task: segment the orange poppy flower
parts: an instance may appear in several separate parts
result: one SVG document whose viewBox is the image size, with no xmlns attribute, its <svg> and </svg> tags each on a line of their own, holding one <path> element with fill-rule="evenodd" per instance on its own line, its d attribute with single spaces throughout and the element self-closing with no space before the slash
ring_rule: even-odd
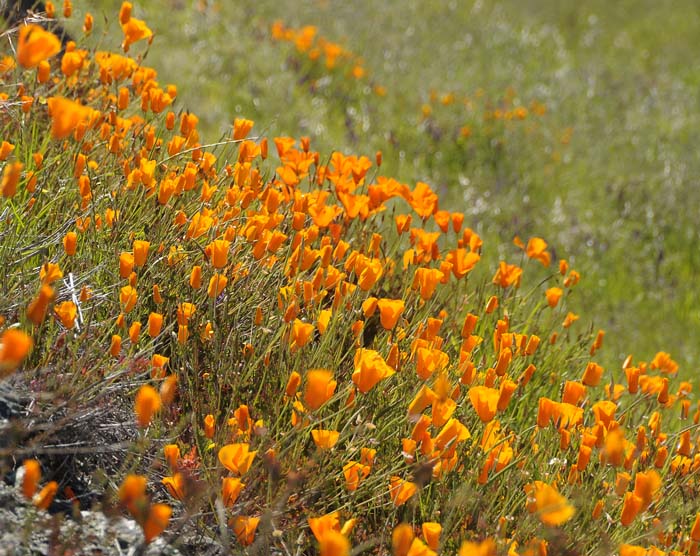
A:
<svg viewBox="0 0 700 556">
<path fill-rule="evenodd" d="M 438 210 L 438 197 L 427 183 L 418 182 L 414 190 L 410 193 L 409 203 L 418 215 L 425 220 Z"/>
<path fill-rule="evenodd" d="M 377 282 L 382 276 L 384 271 L 381 262 L 377 259 L 373 259 L 367 260 L 361 265 L 357 265 L 361 268 L 358 278 L 357 286 L 364 291 L 369 291 Z"/>
<path fill-rule="evenodd" d="M 438 349 L 433 349 L 421 347 L 417 349 L 416 356 L 416 371 L 419 377 L 423 380 L 427 380 L 434 372 L 444 370 L 449 364 L 449 355 Z"/>
<path fill-rule="evenodd" d="M 240 494 L 245 486 L 238 478 L 225 477 L 222 481 L 222 501 L 226 507 L 232 507 L 235 503 Z"/>
<path fill-rule="evenodd" d="M 444 277 L 444 273 L 437 269 L 421 267 L 415 271 L 412 289 L 418 290 L 422 299 L 426 301 L 432 297 L 438 284 Z"/>
<path fill-rule="evenodd" d="M 295 319 L 292 325 L 292 329 L 289 338 L 290 345 L 292 350 L 295 350 L 304 346 L 311 340 L 315 328 L 313 324 L 304 322 L 299 319 Z"/>
<path fill-rule="evenodd" d="M 61 42 L 57 36 L 36 24 L 21 26 L 19 31 L 17 49 L 17 61 L 25 68 L 32 68 L 37 66 L 41 62 L 51 57 L 60 52 L 61 48 Z"/>
<path fill-rule="evenodd" d="M 557 287 L 548 288 L 545 292 L 545 295 L 549 306 L 552 308 L 556 307 L 559 301 L 563 294 L 563 290 Z"/>
<path fill-rule="evenodd" d="M 319 556 L 349 556 L 351 546 L 349 541 L 345 535 L 338 531 L 333 530 L 326 533 L 319 541 Z"/>
<path fill-rule="evenodd" d="M 449 445 L 455 446 L 458 443 L 471 439 L 471 436 L 467 427 L 458 420 L 454 418 L 450 418 L 445 424 L 438 435 L 435 437 L 434 442 L 435 446 L 438 450 L 442 450 Z"/>
<path fill-rule="evenodd" d="M 392 501 L 396 507 L 404 504 L 416 493 L 418 486 L 416 483 L 404 480 L 397 476 L 392 476 L 390 479 L 390 484 L 389 488 Z"/>
<path fill-rule="evenodd" d="M 147 480 L 145 476 L 128 474 L 124 479 L 119 489 L 118 494 L 120 502 L 133 514 L 137 513 L 140 505 L 144 503 L 146 495 L 146 490 Z"/>
<path fill-rule="evenodd" d="M 137 302 L 138 297 L 136 289 L 129 285 L 128 285 L 121 288 L 120 293 L 120 302 L 122 309 L 125 313 L 129 313 L 135 306 Z"/>
<path fill-rule="evenodd" d="M 29 305 L 27 311 L 28 318 L 37 326 L 42 323 L 49 305 L 54 296 L 54 291 L 52 287 L 46 284 L 41 287 L 37 296 Z"/>
<path fill-rule="evenodd" d="M 551 255 L 546 251 L 547 247 L 547 243 L 542 238 L 534 237 L 529 239 L 526 249 L 526 253 L 529 258 L 537 260 L 544 266 L 547 267 L 551 264 Z"/>
<path fill-rule="evenodd" d="M 129 328 L 128 332 L 130 340 L 133 345 L 137 344 L 139 338 L 142 325 L 139 321 L 135 321 Z"/>
<path fill-rule="evenodd" d="M 586 397 L 586 386 L 580 382 L 572 381 L 565 381 L 562 397 L 562 401 L 573 405 L 577 405 Z"/>
<path fill-rule="evenodd" d="M 119 255 L 119 278 L 128 278 L 131 274 L 134 269 L 134 257 L 131 253 L 123 252 Z"/>
<path fill-rule="evenodd" d="M 216 424 L 214 416 L 209 414 L 204 417 L 204 433 L 207 438 L 210 439 L 214 438 Z"/>
<path fill-rule="evenodd" d="M 496 556 L 497 552 L 497 545 L 493 539 L 488 538 L 483 541 L 479 542 L 464 541 L 461 545 L 457 556 Z"/>
<path fill-rule="evenodd" d="M 632 492 L 627 492 L 624 497 L 623 505 L 620 518 L 620 524 L 626 527 L 631 524 L 642 509 L 642 500 Z"/>
<path fill-rule="evenodd" d="M 700 542 L 700 512 L 695 514 L 696 516 L 690 532 L 690 536 L 692 540 L 696 542 Z"/>
<path fill-rule="evenodd" d="M 353 461 L 349 461 L 343 468 L 343 472 L 346 483 L 346 488 L 351 492 L 356 491 L 361 481 L 368 476 L 371 470 L 371 466 Z"/>
<path fill-rule="evenodd" d="M 205 251 L 213 267 L 219 269 L 225 267 L 227 263 L 230 245 L 230 241 L 219 239 L 220 240 L 215 240 L 205 247 Z"/>
<path fill-rule="evenodd" d="M 3 172 L 2 182 L 0 185 L 0 190 L 3 197 L 8 198 L 13 197 L 16 193 L 22 171 L 24 168 L 24 164 L 20 162 L 7 163 Z"/>
<path fill-rule="evenodd" d="M 333 448 L 339 439 L 339 431 L 315 429 L 310 432 L 316 447 L 322 450 L 327 450 Z"/>
<path fill-rule="evenodd" d="M 68 329 L 73 329 L 77 315 L 77 306 L 71 301 L 65 301 L 54 306 L 54 312 L 63 326 Z"/>
<path fill-rule="evenodd" d="M 63 239 L 64 248 L 66 255 L 71 256 L 75 255 L 77 248 L 77 234 L 72 231 L 67 232 Z"/>
<path fill-rule="evenodd" d="M 180 450 L 177 444 L 166 444 L 163 449 L 166 461 L 171 469 L 177 469 L 178 465 L 178 461 L 180 458 Z"/>
<path fill-rule="evenodd" d="M 519 287 L 522 276 L 522 269 L 516 265 L 508 264 L 502 260 L 492 280 L 493 283 L 503 288 L 506 288 L 510 286 Z"/>
<path fill-rule="evenodd" d="M 362 393 L 367 393 L 380 381 L 396 373 L 384 360 L 377 351 L 361 348 L 356 351 L 354 359 L 354 365 L 355 369 L 352 376 L 353 382 Z"/>
<path fill-rule="evenodd" d="M 491 421 L 495 416 L 500 398 L 500 392 L 493 388 L 489 388 L 485 386 L 474 386 L 468 390 L 469 399 L 482 422 L 487 423 Z"/>
<path fill-rule="evenodd" d="M 333 372 L 323 369 L 315 369 L 308 371 L 306 378 L 306 383 L 303 398 L 305 405 L 312 410 L 317 410 L 333 396 L 337 383 L 333 378 Z"/>
<path fill-rule="evenodd" d="M 444 259 L 452 265 L 451 271 L 457 279 L 461 279 L 475 268 L 480 259 L 480 254 L 461 248 L 459 248 L 448 253 Z"/>
<path fill-rule="evenodd" d="M 143 39 L 150 39 L 153 35 L 151 30 L 143 20 L 130 17 L 126 22 L 121 24 L 123 35 L 124 33 L 124 38 L 122 45 L 124 52 L 128 52 L 130 45 Z"/>
<path fill-rule="evenodd" d="M 573 517 L 575 509 L 555 488 L 541 481 L 535 481 L 532 483 L 525 485 L 525 491 L 527 495 L 527 508 L 530 513 L 537 513 L 538 518 L 547 525 L 556 526 L 561 525 Z"/>
<path fill-rule="evenodd" d="M 41 491 L 34 497 L 33 503 L 36 507 L 43 510 L 47 510 L 51 504 L 58 489 L 58 483 L 55 481 L 51 481 L 45 485 Z"/>
<path fill-rule="evenodd" d="M 141 240 L 134 240 L 132 248 L 133 250 L 134 264 L 136 267 L 140 267 L 144 265 L 147 259 L 150 246 L 150 242 Z"/>
<path fill-rule="evenodd" d="M 408 523 L 403 523 L 394 528 L 392 535 L 392 552 L 393 556 L 408 556 L 415 537 L 414 534 L 413 529 Z"/>
<path fill-rule="evenodd" d="M 250 467 L 257 452 L 258 451 L 249 451 L 249 445 L 246 443 L 224 445 L 218 452 L 218 459 L 227 469 L 240 476 L 244 475 Z"/>
<path fill-rule="evenodd" d="M 47 102 L 52 124 L 51 129 L 51 134 L 54 139 L 65 139 L 81 124 L 87 123 L 92 118 L 95 111 L 91 108 L 82 105 L 72 100 L 61 97 L 50 97 Z"/>
<path fill-rule="evenodd" d="M 408 411 L 409 415 L 418 415 L 427 407 L 435 401 L 436 395 L 434 391 L 425 384 L 421 386 L 421 387 L 409 406 Z"/>
<path fill-rule="evenodd" d="M 179 500 L 184 501 L 186 494 L 186 483 L 185 476 L 181 473 L 177 472 L 172 476 L 165 477 L 160 481 L 166 488 L 170 495 Z"/>
<path fill-rule="evenodd" d="M 163 315 L 159 313 L 151 312 L 148 318 L 148 333 L 151 338 L 157 337 L 160 333 L 162 328 L 163 322 Z"/>
<path fill-rule="evenodd" d="M 154 388 L 149 385 L 142 385 L 136 396 L 135 403 L 135 409 L 138 425 L 142 428 L 147 427 L 150 423 L 154 414 L 161 408 L 161 399 L 159 394 Z"/>
<path fill-rule="evenodd" d="M 254 123 L 252 120 L 241 118 L 235 118 L 233 126 L 233 140 L 241 140 L 245 138 L 253 127 Z"/>
<path fill-rule="evenodd" d="M 21 330 L 14 328 L 9 328 L 3 332 L 0 338 L 0 377 L 5 376 L 16 369 L 23 361 L 27 356 L 33 346 L 33 339 Z"/>
<path fill-rule="evenodd" d="M 153 504 L 149 507 L 147 517 L 142 526 L 143 527 L 145 542 L 149 543 L 163 532 L 167 528 L 172 512 L 172 508 L 165 504 Z"/>
<path fill-rule="evenodd" d="M 24 475 L 22 479 L 22 492 L 25 497 L 31 500 L 36 492 L 41 476 L 41 468 L 39 462 L 33 459 L 24 460 L 23 466 L 24 470 Z"/>
<path fill-rule="evenodd" d="M 254 517 L 236 516 L 229 521 L 229 525 L 233 530 L 239 543 L 243 546 L 248 546 L 253 543 L 260 518 Z"/>
<path fill-rule="evenodd" d="M 215 273 L 210 280 L 208 286 L 207 293 L 208 297 L 213 298 L 217 298 L 223 291 L 226 287 L 228 282 L 228 278 L 223 274 Z"/>
<path fill-rule="evenodd" d="M 54 263 L 48 263 L 48 262 L 41 266 L 39 276 L 41 281 L 43 285 L 51 284 L 56 281 L 62 278 L 63 274 L 58 264 Z"/>
<path fill-rule="evenodd" d="M 562 325 L 565 328 L 569 328 L 575 321 L 579 320 L 579 316 L 572 312 L 568 312 Z"/>
<path fill-rule="evenodd" d="M 421 527 L 421 531 L 425 540 L 427 545 L 433 550 L 437 550 L 439 546 L 441 531 L 442 533 L 442 528 L 440 524 L 436 522 L 424 522 Z"/>
<path fill-rule="evenodd" d="M 380 312 L 380 320 L 382 327 L 388 330 L 392 330 L 396 325 L 405 308 L 404 301 L 399 299 L 395 300 L 391 299 L 381 298 L 376 302 Z"/>
<path fill-rule="evenodd" d="M 111 343 L 110 345 L 109 352 L 113 357 L 117 357 L 121 350 L 121 336 L 117 335 L 113 335 L 111 339 Z"/>
<path fill-rule="evenodd" d="M 0 145 L 0 161 L 5 161 L 10 154 L 15 148 L 16 146 L 6 141 L 2 141 Z M 0 73 L 3 73 L 2 68 L 0 68 Z"/>
<path fill-rule="evenodd" d="M 637 472 L 635 479 L 634 493 L 641 501 L 641 509 L 644 510 L 650 505 L 660 489 L 662 483 L 661 478 L 658 472 L 652 469 L 646 472 Z"/>
<path fill-rule="evenodd" d="M 679 366 L 677 362 L 672 359 L 669 353 L 663 352 L 658 352 L 654 357 L 650 364 L 650 369 L 659 369 L 662 373 L 669 374 L 675 374 L 678 370 Z"/>
<path fill-rule="evenodd" d="M 581 380 L 582 383 L 587 386 L 597 386 L 600 382 L 602 375 L 604 371 L 603 367 L 593 362 L 589 362 L 587 365 Z"/>
<path fill-rule="evenodd" d="M 617 406 L 614 402 L 605 400 L 595 403 L 591 408 L 595 416 L 597 422 L 602 422 L 603 426 L 607 429 L 609 428 L 610 424 L 614 419 Z"/>
</svg>

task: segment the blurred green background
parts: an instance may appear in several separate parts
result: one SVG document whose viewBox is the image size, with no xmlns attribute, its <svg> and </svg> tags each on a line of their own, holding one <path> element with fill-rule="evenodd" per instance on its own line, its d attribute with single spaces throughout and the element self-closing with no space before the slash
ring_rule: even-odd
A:
<svg viewBox="0 0 700 556">
<path fill-rule="evenodd" d="M 700 137 L 700 7 L 694 0 L 561 2 L 556 0 L 463 1 L 411 0 L 389 1 L 193 0 L 154 0 L 135 3 L 134 16 L 145 19 L 157 34 L 145 62 L 158 70 L 161 82 L 178 84 L 180 106 L 198 114 L 204 139 L 212 142 L 230 131 L 234 116 L 256 120 L 255 133 L 311 137 L 312 147 L 326 154 L 334 150 L 373 156 L 377 149 L 385 153 L 381 173 L 412 184 L 423 179 L 440 192 L 443 208 L 466 212 L 465 223 L 483 236 L 489 272 L 500 258 L 519 262 L 512 237 L 543 236 L 558 257 L 566 257 L 584 276 L 568 306 L 580 315 L 579 332 L 602 327 L 607 333 L 600 360 L 616 369 L 628 353 L 647 361 L 659 350 L 669 351 L 687 374 L 696 375 L 700 348 L 700 296 L 695 282 L 700 273 L 700 158 L 696 152 Z M 331 70 L 287 42 L 272 40 L 271 25 L 277 19 L 289 27 L 317 26 L 317 35 L 339 44 L 363 60 L 366 76 L 358 80 L 350 76 L 352 63 L 341 63 Z M 74 30 L 88 8 L 96 17 L 96 30 L 91 40 L 113 49 L 119 44 L 118 0 L 98 0 L 87 5 L 75 0 Z"/>
</svg>

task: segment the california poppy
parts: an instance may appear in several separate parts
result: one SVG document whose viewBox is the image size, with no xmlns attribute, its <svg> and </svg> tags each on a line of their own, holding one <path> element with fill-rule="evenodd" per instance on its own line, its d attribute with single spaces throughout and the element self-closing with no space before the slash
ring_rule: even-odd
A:
<svg viewBox="0 0 700 556">
<path fill-rule="evenodd" d="M 474 386 L 468 390 L 469 399 L 482 422 L 487 423 L 495 417 L 500 396 L 500 392 L 493 388 L 489 388 L 485 386 Z"/>
<path fill-rule="evenodd" d="M 552 308 L 555 308 L 563 294 L 563 290 L 557 287 L 553 287 L 549 288 L 545 291 L 545 295 L 549 306 Z"/>
<path fill-rule="evenodd" d="M 121 24 L 122 30 L 124 35 L 124 39 L 122 45 L 124 52 L 128 52 L 130 45 L 143 39 L 150 39 L 153 35 L 153 33 L 143 20 L 130 17 L 126 22 Z"/>
<path fill-rule="evenodd" d="M 92 118 L 95 111 L 88 107 L 82 105 L 75 101 L 61 97 L 50 97 L 47 101 L 52 124 L 51 130 L 51 134 L 54 139 L 64 139 L 70 135 L 80 124 L 88 121 Z"/>
<path fill-rule="evenodd" d="M 361 348 L 356 351 L 354 359 L 354 365 L 355 369 L 352 376 L 353 382 L 362 393 L 367 393 L 380 381 L 394 374 L 395 371 L 387 364 L 379 353 L 373 350 Z"/>
<path fill-rule="evenodd" d="M 125 313 L 129 313 L 135 307 L 138 297 L 136 289 L 129 285 L 128 285 L 121 288 L 120 293 L 120 302 L 122 309 Z"/>
<path fill-rule="evenodd" d="M 51 504 L 58 489 L 58 483 L 55 481 L 49 481 L 34 498 L 33 502 L 36 507 L 40 509 L 47 510 Z"/>
<path fill-rule="evenodd" d="M 396 507 L 404 504 L 416 493 L 418 486 L 416 483 L 404 480 L 397 476 L 392 476 L 390 479 L 390 484 L 389 488 L 392 501 Z"/>
<path fill-rule="evenodd" d="M 61 48 L 61 42 L 57 36 L 37 25 L 32 24 L 30 25 L 24 25 L 20 27 L 18 38 L 17 53 L 18 62 L 25 68 L 30 68 L 35 67 L 41 62 L 51 57 L 60 52 Z"/>
<path fill-rule="evenodd" d="M 405 308 L 404 300 L 396 299 L 398 300 L 382 298 L 376 302 L 380 312 L 380 320 L 382 327 L 388 330 L 392 330 L 396 325 Z"/>
<path fill-rule="evenodd" d="M 134 264 L 136 267 L 140 267 L 144 265 L 148 256 L 150 246 L 150 242 L 141 240 L 135 240 L 133 243 L 133 250 Z"/>
<path fill-rule="evenodd" d="M 516 265 L 508 264 L 501 260 L 497 271 L 492 280 L 493 283 L 503 288 L 506 288 L 510 286 L 519 287 L 522 276 L 522 269 Z"/>
<path fill-rule="evenodd" d="M 172 508 L 165 504 L 152 504 L 148 509 L 148 513 L 146 519 L 142 525 L 144 533 L 144 538 L 146 543 L 149 543 L 163 532 L 168 525 L 172 512 Z"/>
<path fill-rule="evenodd" d="M 548 267 L 551 261 L 551 255 L 546 251 L 547 243 L 542 238 L 534 237 L 529 239 L 526 249 L 526 253 L 528 257 L 539 261 L 543 266 Z"/>
<path fill-rule="evenodd" d="M 9 328 L 3 332 L 0 338 L 0 377 L 5 376 L 15 370 L 23 361 L 27 356 L 33 346 L 33 342 L 32 338 L 22 331 L 16 328 Z"/>
<path fill-rule="evenodd" d="M 205 251 L 213 267 L 219 269 L 226 266 L 228 258 L 228 253 L 230 245 L 230 241 L 218 239 L 211 242 L 205 249 Z"/>
<path fill-rule="evenodd" d="M 157 391 L 151 386 L 146 384 L 141 387 L 136 395 L 135 404 L 135 409 L 138 425 L 142 428 L 148 427 L 154 414 L 161 408 L 161 398 Z"/>
<path fill-rule="evenodd" d="M 31 500 L 36 492 L 41 476 L 41 468 L 39 462 L 33 459 L 23 461 L 24 474 L 22 480 L 22 492 L 25 497 Z"/>
<path fill-rule="evenodd" d="M 337 383 L 333 378 L 333 372 L 323 369 L 315 369 L 307 372 L 305 389 L 303 399 L 306 406 L 313 410 L 317 410 L 333 396 Z"/>
<path fill-rule="evenodd" d="M 354 492 L 358 487 L 361 481 L 368 476 L 371 470 L 370 466 L 357 461 L 350 461 L 343 466 L 343 472 L 346 483 L 346 487 L 350 492 Z"/>
<path fill-rule="evenodd" d="M 327 450 L 333 448 L 339 439 L 339 432 L 332 430 L 315 429 L 310 432 L 316 447 L 322 450 Z"/>
<path fill-rule="evenodd" d="M 539 519 L 544 523 L 548 525 L 555 526 L 561 525 L 573 517 L 575 509 L 554 487 L 541 481 L 535 481 L 524 486 L 527 496 L 527 508 L 530 513 L 536 512 Z"/>
<path fill-rule="evenodd" d="M 319 556 L 349 556 L 351 546 L 349 541 L 345 535 L 338 531 L 333 530 L 326 533 L 319 541 Z"/>
<path fill-rule="evenodd" d="M 250 467 L 257 452 L 258 451 L 249 451 L 249 445 L 246 443 L 224 445 L 218 452 L 218 459 L 227 469 L 240 476 L 244 475 Z"/>
<path fill-rule="evenodd" d="M 77 306 L 71 301 L 65 301 L 54 306 L 54 312 L 55 314 L 63 326 L 68 329 L 73 329 L 77 315 Z"/>
<path fill-rule="evenodd" d="M 222 499 L 225 506 L 230 507 L 234 505 L 240 494 L 245 486 L 238 478 L 226 477 L 222 479 Z"/>
<path fill-rule="evenodd" d="M 233 530 L 239 543 L 244 546 L 248 546 L 253 543 L 260 518 L 256 517 L 236 516 L 229 521 L 229 525 Z"/>
</svg>

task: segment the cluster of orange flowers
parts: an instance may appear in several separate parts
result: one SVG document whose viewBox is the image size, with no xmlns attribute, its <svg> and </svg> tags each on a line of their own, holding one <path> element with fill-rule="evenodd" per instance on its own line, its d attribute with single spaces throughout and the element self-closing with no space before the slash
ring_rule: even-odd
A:
<svg viewBox="0 0 700 556">
<path fill-rule="evenodd" d="M 430 91 L 427 101 L 420 108 L 422 122 L 434 125 L 444 125 L 444 119 L 443 112 L 451 107 L 457 106 L 465 111 L 456 118 L 453 112 L 449 112 L 450 121 L 460 120 L 464 122 L 459 128 L 456 137 L 465 139 L 473 135 L 475 126 L 484 126 L 485 132 L 490 133 L 492 126 L 499 122 L 520 122 L 530 119 L 534 116 L 543 116 L 546 112 L 546 105 L 536 100 L 532 100 L 527 106 L 516 100 L 516 92 L 509 88 L 500 100 L 494 101 L 487 99 L 484 89 L 478 89 L 470 96 L 457 93 L 453 91 L 448 92 Z"/>
<path fill-rule="evenodd" d="M 339 44 L 329 40 L 318 33 L 318 28 L 310 24 L 297 29 L 285 26 L 283 22 L 278 20 L 271 25 L 271 32 L 273 40 L 287 42 L 293 44 L 299 53 L 305 55 L 311 62 L 323 61 L 327 70 L 332 70 L 339 67 L 349 67 L 349 75 L 358 80 L 365 78 L 367 73 L 362 59 Z"/>
<path fill-rule="evenodd" d="M 19 28 L 16 62 L 2 61 L 7 83 L 32 82 L 0 97 L 1 109 L 42 128 L 51 139 L 36 152 L 23 135 L 8 133 L 0 149 L 3 198 L 26 218 L 41 217 L 49 177 L 60 167 L 68 184 L 72 224 L 39 267 L 35 292 L 0 336 L 0 373 L 4 377 L 41 359 L 42 338 L 60 331 L 77 343 L 89 335 L 115 366 L 149 353 L 150 361 L 135 399 L 134 416 L 144 438 L 156 439 L 181 407 L 205 407 L 190 418 L 179 439 L 164 446 L 160 462 L 172 474 L 159 481 L 174 506 L 153 502 L 159 488 L 146 475 L 126 475 L 117 494 L 122 507 L 142 526 L 146 544 L 167 529 L 171 512 L 198 499 L 221 501 L 238 544 L 248 547 L 267 534 L 271 544 L 299 528 L 310 531 L 321 555 L 349 555 L 354 537 L 380 536 L 395 556 L 424 556 L 457 550 L 460 555 L 547 554 L 553 530 L 573 537 L 615 527 L 614 538 L 621 554 L 697 554 L 700 541 L 700 515 L 668 515 L 670 490 L 698 495 L 700 405 L 691 416 L 691 383 L 673 384 L 679 367 L 667 353 L 659 352 L 650 363 L 624 361 L 621 382 L 591 359 L 603 344 L 604 333 L 573 335 L 578 315 L 562 312 L 563 299 L 581 280 L 564 259 L 542 282 L 534 301 L 519 293 L 526 272 L 549 271 L 553 258 L 544 238 L 515 239 L 521 263 L 501 261 L 490 280 L 471 279 L 483 253 L 482 240 L 459 212 L 440 209 L 438 196 L 426 182 L 412 186 L 378 175 L 382 158 L 314 152 L 307 138 L 276 137 L 271 141 L 278 163 L 269 171 L 268 138 L 248 139 L 255 123 L 237 118 L 228 147 L 218 155 L 199 142 L 196 115 L 171 111 L 177 88 L 158 86 L 156 72 L 124 54 L 83 50 L 69 42 L 59 62 L 60 40 L 38 25 Z M 476 523 L 463 506 L 448 521 L 449 493 L 468 484 L 475 499 L 503 496 L 503 506 L 489 512 L 495 523 Z M 316 29 L 291 30 L 278 23 L 272 33 L 332 65 L 348 53 L 326 41 L 315 40 Z M 65 275 L 90 265 L 96 252 L 106 259 L 111 283 L 84 285 L 79 292 L 53 288 Z M 27 459 L 22 489 L 42 509 L 49 505 L 59 486 L 51 482 L 36 497 L 40 463 Z M 122 51 L 153 35 L 125 1 L 119 15 L 124 36 Z M 328 502 L 310 503 L 302 486 L 312 473 Z M 235 384 L 218 382 L 216 361 L 234 369 Z M 214 405 L 212 391 L 233 391 L 231 405 Z M 14 120 L 0 116 L 0 125 L 12 133 Z M 643 534 L 646 546 L 623 544 Z"/>
</svg>

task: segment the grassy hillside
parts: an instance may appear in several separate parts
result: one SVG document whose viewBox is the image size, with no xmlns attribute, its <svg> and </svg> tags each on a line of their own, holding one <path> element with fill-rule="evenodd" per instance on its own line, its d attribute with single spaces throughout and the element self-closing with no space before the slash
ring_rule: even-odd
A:
<svg viewBox="0 0 700 556">
<path fill-rule="evenodd" d="M 595 4 L 564 9 L 559 4 L 409 3 L 393 5 L 258 2 L 246 4 L 164 2 L 87 5 L 66 1 L 5 30 L 0 60 L 0 394 L 0 545 L 13 553 L 69 554 L 99 548 L 133 553 L 383 555 L 401 556 L 696 555 L 699 549 L 700 404 L 693 393 L 698 345 L 696 179 L 694 90 L 697 72 L 677 44 L 692 45 L 699 21 L 689 5 L 682 16 L 667 7 Z M 54 36 L 59 22 L 76 42 Z"/>
<path fill-rule="evenodd" d="M 185 106 L 208 106 L 201 123 L 206 137 L 215 140 L 236 114 L 264 121 L 270 134 L 309 135 L 320 148 L 371 153 L 382 149 L 387 173 L 405 181 L 426 180 L 438 189 L 447 204 L 468 213 L 471 225 L 495 245 L 515 235 L 542 234 L 557 251 L 565 252 L 582 269 L 587 290 L 577 306 L 595 326 L 608 330 L 609 363 L 616 366 L 629 353 L 648 358 L 663 345 L 692 370 L 699 362 L 700 298 L 692 284 L 699 271 L 697 208 L 700 204 L 697 145 L 699 116 L 696 91 L 700 76 L 700 62 L 687 55 L 700 41 L 700 10 L 694 2 L 488 2 L 237 2 L 235 10 L 220 2 L 181 2 L 156 0 L 140 8 L 156 30 L 161 46 L 147 57 L 166 80 L 178 80 Z M 320 34 L 362 58 L 368 77 L 356 84 L 346 78 L 347 68 L 329 72 L 287 43 L 271 41 L 271 24 L 278 19 L 290 27 L 316 26 Z M 543 117 L 530 117 L 520 125 L 492 125 L 483 118 L 491 110 L 519 106 L 530 108 L 533 101 L 547 108 Z M 115 1 L 97 3 L 106 14 L 118 7 Z M 444 107 L 439 100 L 453 93 L 454 103 Z M 470 127 L 469 139 L 460 137 L 462 127 Z M 426 119 L 422 111 L 427 104 L 434 110 Z M 503 253 L 486 252 L 493 262 Z M 385 89 L 385 97 L 375 94 L 377 85 Z"/>
</svg>

